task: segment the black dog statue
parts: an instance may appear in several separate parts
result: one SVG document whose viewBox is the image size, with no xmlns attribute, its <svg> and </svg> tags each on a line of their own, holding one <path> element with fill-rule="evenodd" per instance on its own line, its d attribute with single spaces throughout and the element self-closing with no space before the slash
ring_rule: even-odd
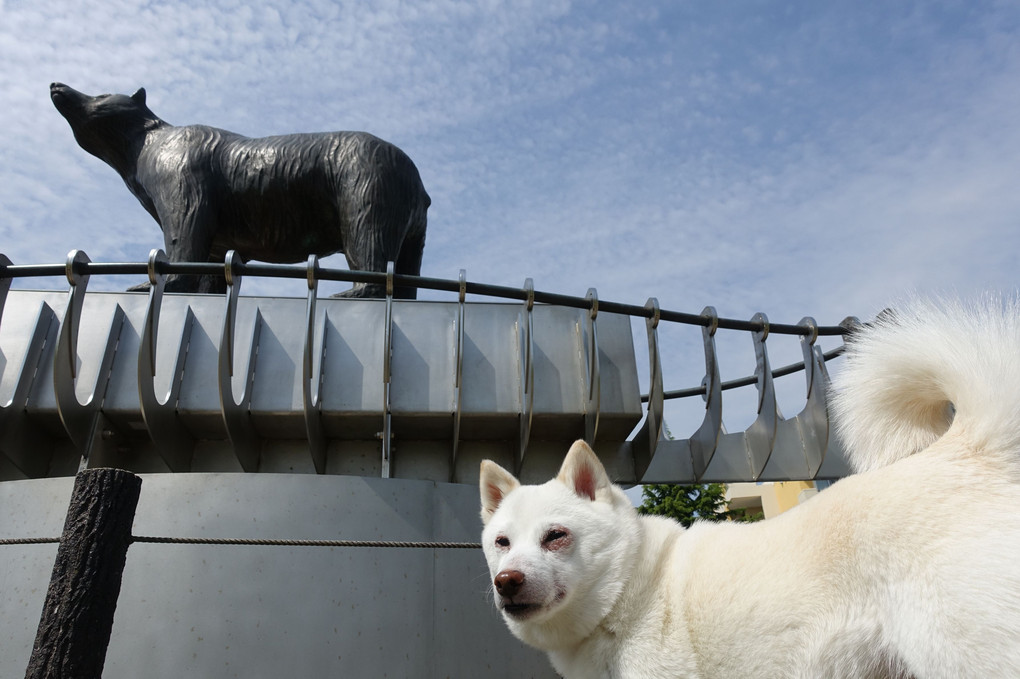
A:
<svg viewBox="0 0 1020 679">
<path fill-rule="evenodd" d="M 370 134 L 359 132 L 334 132 L 251 138 L 205 125 L 173 126 L 160 119 L 147 107 L 144 88 L 130 96 L 115 94 L 89 96 L 58 82 L 51 85 L 51 100 L 70 125 L 80 147 L 112 166 L 164 232 L 165 249 L 171 261 L 220 261 L 231 248 L 246 260 L 285 263 L 304 261 L 311 254 L 323 256 L 343 251 L 351 270 L 386 271 L 386 261 L 394 261 L 397 274 L 419 275 L 430 202 L 414 163 L 399 148 Z M 166 290 L 185 292 L 220 292 L 226 288 L 222 277 L 170 276 Z M 357 283 L 342 296 L 379 297 L 386 293 L 382 285 Z M 414 299 L 416 289 L 396 287 L 394 296 Z"/>
</svg>

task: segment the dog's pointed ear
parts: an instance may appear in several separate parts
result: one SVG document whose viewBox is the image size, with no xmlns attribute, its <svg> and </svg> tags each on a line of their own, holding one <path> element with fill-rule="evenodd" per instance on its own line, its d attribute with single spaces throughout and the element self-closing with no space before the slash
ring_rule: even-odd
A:
<svg viewBox="0 0 1020 679">
<path fill-rule="evenodd" d="M 131 97 L 137 104 L 145 105 L 146 101 L 146 92 L 144 88 L 139 88 Z"/>
<path fill-rule="evenodd" d="M 612 485 L 603 465 L 588 444 L 582 440 L 578 440 L 570 448 L 556 478 L 581 497 L 594 501 L 598 490 L 608 488 Z"/>
<path fill-rule="evenodd" d="M 481 501 L 481 513 L 483 524 L 487 524 L 505 497 L 512 491 L 520 486 L 519 481 L 510 473 L 497 464 L 489 460 L 483 460 L 481 463 L 479 480 Z"/>
</svg>

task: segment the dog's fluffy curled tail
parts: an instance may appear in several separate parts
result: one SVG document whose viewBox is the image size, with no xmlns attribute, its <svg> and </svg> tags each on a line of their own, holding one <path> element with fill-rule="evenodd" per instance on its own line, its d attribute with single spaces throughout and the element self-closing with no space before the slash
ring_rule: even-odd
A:
<svg viewBox="0 0 1020 679">
<path fill-rule="evenodd" d="M 925 449 L 951 430 L 969 450 L 1005 465 L 1004 471 L 1020 472 L 1020 301 L 1014 296 L 1008 299 L 988 297 L 970 305 L 955 299 L 932 302 L 911 301 L 861 329 L 847 340 L 847 361 L 834 380 L 833 415 L 850 462 L 857 472 L 878 468 Z"/>
</svg>

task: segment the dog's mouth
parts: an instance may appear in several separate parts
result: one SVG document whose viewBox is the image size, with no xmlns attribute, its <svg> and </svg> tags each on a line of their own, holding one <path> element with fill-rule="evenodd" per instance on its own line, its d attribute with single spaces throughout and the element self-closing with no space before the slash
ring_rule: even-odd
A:
<svg viewBox="0 0 1020 679">
<path fill-rule="evenodd" d="M 541 612 L 550 610 L 556 607 L 562 602 L 566 595 L 564 590 L 558 589 L 552 602 L 540 602 L 534 603 L 516 602 L 505 600 L 500 604 L 500 609 L 511 618 L 517 621 L 522 621 L 540 613 Z"/>
<path fill-rule="evenodd" d="M 541 608 L 540 604 L 526 603 L 504 603 L 502 606 L 502 611 L 509 616 L 517 620 L 523 620 Z"/>
</svg>

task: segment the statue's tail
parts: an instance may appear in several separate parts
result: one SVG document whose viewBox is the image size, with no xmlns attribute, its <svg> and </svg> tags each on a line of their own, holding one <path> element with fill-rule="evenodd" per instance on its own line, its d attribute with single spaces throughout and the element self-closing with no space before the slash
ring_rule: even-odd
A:
<svg viewBox="0 0 1020 679">
<path fill-rule="evenodd" d="M 952 443 L 960 456 L 979 455 L 983 464 L 1001 464 L 1004 473 L 1020 474 L 1020 301 L 1015 296 L 1008 299 L 989 297 L 971 305 L 955 299 L 924 303 L 916 300 L 883 315 L 848 339 L 846 364 L 834 380 L 833 416 L 852 465 L 858 472 L 878 468 L 923 450 L 942 439 Z"/>
</svg>

